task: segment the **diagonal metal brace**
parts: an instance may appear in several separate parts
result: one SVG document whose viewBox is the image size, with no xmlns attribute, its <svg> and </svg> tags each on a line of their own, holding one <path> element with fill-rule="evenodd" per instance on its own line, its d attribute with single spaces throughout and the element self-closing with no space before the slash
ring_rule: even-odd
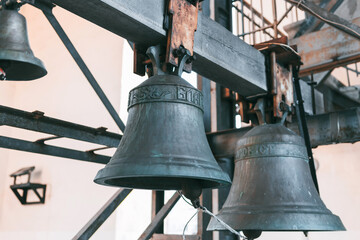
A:
<svg viewBox="0 0 360 240">
<path fill-rule="evenodd" d="M 119 189 L 108 201 L 95 215 L 72 239 L 73 240 L 88 240 L 97 230 L 106 220 L 115 210 L 125 198 L 129 195 L 132 190 L 133 189 Z"/>
<path fill-rule="evenodd" d="M 139 238 L 138 240 L 147 240 L 151 238 L 155 231 L 172 209 L 180 198 L 181 196 L 176 192 L 170 199 L 160 210 L 156 215 L 150 224 L 142 234 Z"/>
<path fill-rule="evenodd" d="M 38 8 L 42 11 L 49 22 L 52 26 L 67 49 L 77 64 L 80 69 L 83 73 L 98 96 L 115 122 L 123 133 L 125 129 L 125 125 L 120 118 L 118 114 L 101 88 L 83 60 L 78 52 L 61 26 L 52 12 L 52 6 L 45 5 L 40 2 L 38 4 L 37 2 L 33 5 Z"/>
</svg>

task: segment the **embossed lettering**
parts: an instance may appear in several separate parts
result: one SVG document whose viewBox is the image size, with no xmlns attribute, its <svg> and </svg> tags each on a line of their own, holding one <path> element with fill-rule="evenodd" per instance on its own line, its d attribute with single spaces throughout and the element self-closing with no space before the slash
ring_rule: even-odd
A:
<svg viewBox="0 0 360 240">
<path fill-rule="evenodd" d="M 198 90 L 193 88 L 184 86 L 164 85 L 155 85 L 151 86 L 146 86 L 133 89 L 129 94 L 128 109 L 134 105 L 141 103 L 151 102 L 158 101 L 158 102 L 165 101 L 169 102 L 169 101 L 173 102 L 186 103 L 193 105 L 203 110 L 203 97 L 202 93 Z"/>
</svg>

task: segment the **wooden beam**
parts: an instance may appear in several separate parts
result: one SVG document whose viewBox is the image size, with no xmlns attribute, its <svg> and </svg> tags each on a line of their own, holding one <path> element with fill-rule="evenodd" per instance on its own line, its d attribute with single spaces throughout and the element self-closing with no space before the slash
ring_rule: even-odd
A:
<svg viewBox="0 0 360 240">
<path fill-rule="evenodd" d="M 297 38 L 290 40 L 290 45 L 296 45 L 299 53 L 304 64 L 300 70 L 300 76 L 310 75 L 312 73 L 322 72 L 337 67 L 360 61 L 360 41 L 357 39 L 339 30 L 332 27 L 329 27 L 316 32 L 309 33 Z M 360 24 L 360 18 L 358 18 L 353 21 L 354 24 Z"/>
<path fill-rule="evenodd" d="M 197 58 L 193 65 L 194 71 L 233 90 L 238 91 L 243 97 L 266 93 L 267 89 L 265 69 L 265 58 L 260 52 L 244 42 L 220 25 L 202 14 L 199 14 L 198 21 L 198 27 L 195 34 L 194 47 L 194 52 Z M 165 8 L 165 0 L 140 0 L 132 1 L 110 0 L 50 0 L 55 4 L 100 26 L 133 42 L 146 47 L 153 45 L 166 43 L 166 32 L 163 27 Z"/>
</svg>

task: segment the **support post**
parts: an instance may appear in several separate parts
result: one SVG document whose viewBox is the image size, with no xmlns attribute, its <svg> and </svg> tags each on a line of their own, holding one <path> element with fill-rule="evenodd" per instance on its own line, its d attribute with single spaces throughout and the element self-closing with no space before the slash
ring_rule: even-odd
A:
<svg viewBox="0 0 360 240">
<path fill-rule="evenodd" d="M 307 150 L 309 161 L 309 165 L 312 178 L 315 186 L 318 192 L 319 192 L 319 188 L 317 179 L 315 166 L 311 145 L 306 119 L 301 90 L 299 81 L 300 81 L 298 74 L 299 74 L 299 67 L 294 65 L 293 70 L 293 80 L 295 97 L 296 109 L 296 114 L 298 121 L 299 130 L 300 134 L 304 139 Z"/>
<path fill-rule="evenodd" d="M 156 215 L 150 224 L 142 234 L 139 238 L 138 240 L 146 240 L 150 239 L 155 232 L 156 230 L 162 223 L 165 218 L 175 205 L 180 198 L 181 196 L 176 192 L 170 199 L 161 209 Z"/>
</svg>

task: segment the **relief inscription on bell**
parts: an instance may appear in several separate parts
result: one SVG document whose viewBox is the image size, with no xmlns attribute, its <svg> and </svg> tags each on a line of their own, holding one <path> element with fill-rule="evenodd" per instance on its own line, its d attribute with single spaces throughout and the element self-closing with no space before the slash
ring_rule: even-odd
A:
<svg viewBox="0 0 360 240">
<path fill-rule="evenodd" d="M 257 144 L 240 147 L 236 152 L 235 157 L 236 160 L 242 160 L 254 158 L 269 157 L 290 157 L 299 158 L 308 161 L 308 158 L 305 146 L 298 145 L 286 143 L 264 143 L 260 144 Z"/>
<path fill-rule="evenodd" d="M 202 93 L 198 90 L 190 87 L 171 85 L 155 85 L 153 86 L 146 86 L 133 89 L 129 94 L 128 108 L 129 108 L 137 104 L 143 103 L 156 102 L 174 102 L 190 104 L 195 106 L 203 110 L 203 97 Z"/>
</svg>

